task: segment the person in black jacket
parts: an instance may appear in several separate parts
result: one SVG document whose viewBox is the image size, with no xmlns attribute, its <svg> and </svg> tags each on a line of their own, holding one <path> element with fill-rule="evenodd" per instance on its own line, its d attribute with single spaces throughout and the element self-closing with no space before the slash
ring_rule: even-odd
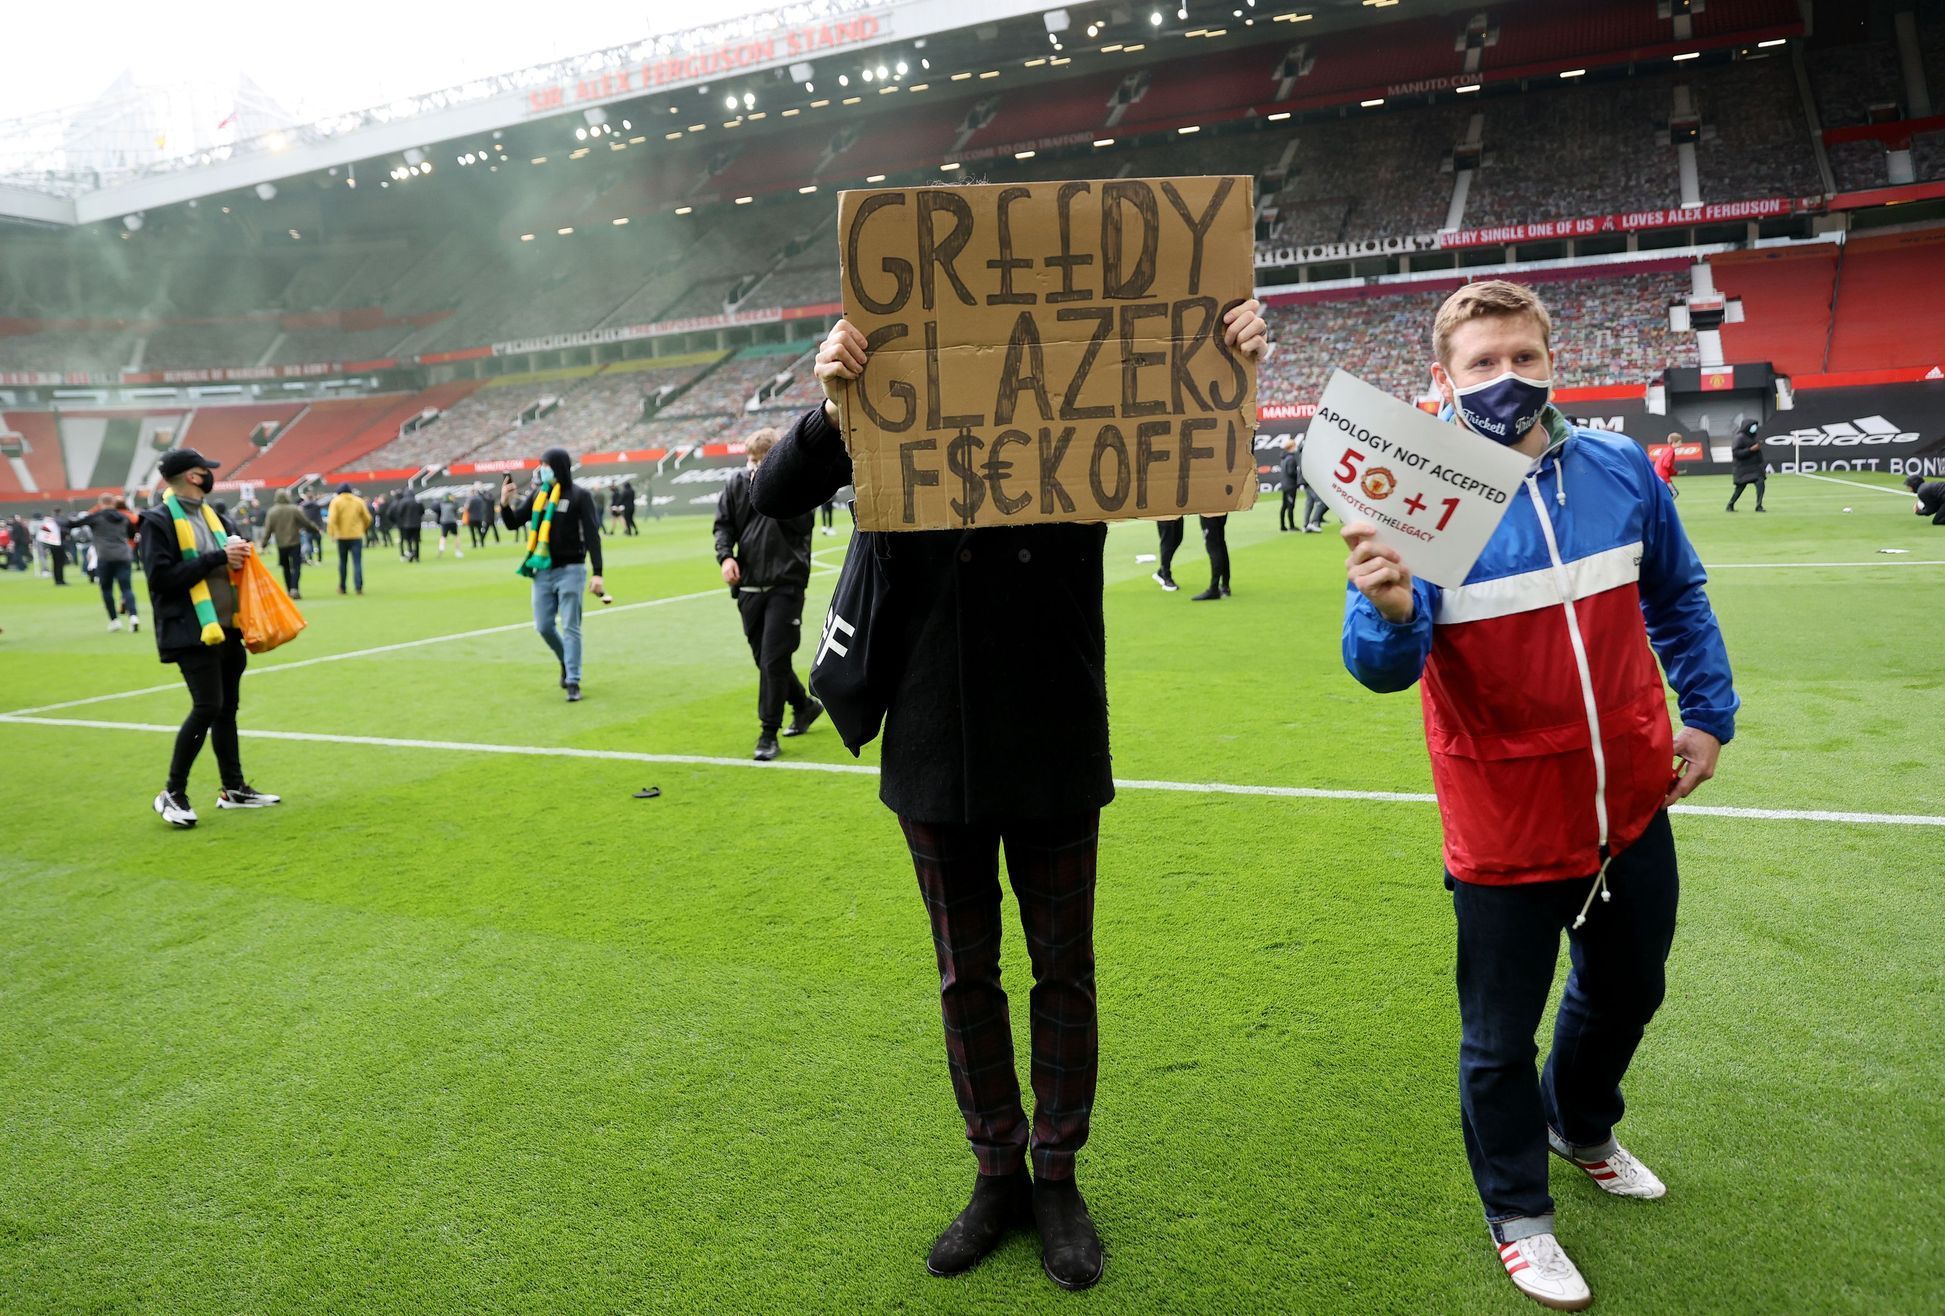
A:
<svg viewBox="0 0 1945 1316">
<path fill-rule="evenodd" d="M 1912 474 L 1905 481 L 1906 486 L 1915 495 L 1914 513 L 1920 517 L 1931 517 L 1931 524 L 1945 527 L 1945 481 L 1925 482 L 1920 475 Z"/>
<path fill-rule="evenodd" d="M 512 474 L 503 475 L 500 501 L 503 520 L 520 546 L 523 558 L 520 574 L 531 576 L 535 628 L 560 664 L 560 685 L 569 703 L 581 701 L 583 592 L 604 593 L 600 511 L 592 492 L 572 482 L 572 457 L 562 448 L 551 448 L 542 455 L 534 492 L 520 499 Z M 544 509 L 556 486 L 561 492 L 543 542 L 535 543 L 536 503 Z"/>
<path fill-rule="evenodd" d="M 791 658 L 799 647 L 805 591 L 811 571 L 812 514 L 780 519 L 764 516 L 751 505 L 751 477 L 778 440 L 776 430 L 765 427 L 747 440 L 747 468 L 732 475 L 719 496 L 714 527 L 715 550 L 722 576 L 738 604 L 747 640 L 759 672 L 759 734 L 753 757 L 760 762 L 776 759 L 784 705 L 789 704 L 794 717 L 783 736 L 801 736 L 824 710 L 809 694 L 792 669 Z"/>
<path fill-rule="evenodd" d="M 1279 532 L 1298 532 L 1297 497 L 1303 483 L 1294 438 L 1286 437 L 1281 444 L 1284 454 L 1278 465 L 1282 498 L 1279 515 Z"/>
<path fill-rule="evenodd" d="M 204 501 L 214 485 L 214 463 L 193 449 L 177 448 L 161 455 L 157 468 L 193 537 L 193 549 L 182 549 L 174 513 L 165 500 L 144 510 L 137 519 L 138 552 L 150 594 L 153 632 L 161 661 L 177 665 L 192 699 L 191 712 L 177 733 L 164 790 L 156 796 L 152 807 L 169 825 L 190 829 L 199 821 L 186 795 L 189 772 L 207 737 L 213 739 L 221 780 L 217 803 L 223 809 L 268 807 L 280 803 L 280 797 L 255 790 L 246 782 L 241 763 L 236 720 L 241 682 L 248 656 L 234 616 L 236 599 L 229 572 L 241 569 L 254 550 L 229 520 L 210 507 L 222 533 L 209 524 Z M 220 640 L 207 642 L 204 610 L 220 631 Z"/>
<path fill-rule="evenodd" d="M 1753 483 L 1756 490 L 1755 512 L 1763 512 L 1766 483 L 1766 464 L 1762 454 L 1762 442 L 1759 422 L 1749 421 L 1739 428 L 1731 448 L 1734 488 L 1726 507 L 1727 511 L 1734 512 L 1745 487 Z"/>
<path fill-rule="evenodd" d="M 899 816 L 931 923 L 952 1082 L 979 1170 L 970 1202 L 933 1245 L 926 1264 L 933 1275 L 958 1274 L 979 1263 L 1017 1223 L 1038 1226 L 1046 1274 L 1063 1288 L 1086 1288 L 1104 1267 L 1100 1242 L 1074 1178 L 1076 1155 L 1087 1139 L 1099 1060 L 1092 930 L 1100 810 L 1113 798 L 1105 677 L 1102 524 L 1054 523 L 884 535 L 880 561 L 886 590 L 872 623 L 896 664 L 884 727 L 879 796 Z M 816 370 L 827 401 L 800 416 L 754 474 L 753 502 L 758 513 L 782 519 L 809 513 L 852 479 L 852 463 L 840 436 L 837 401 L 867 367 L 864 335 L 840 319 L 818 352 Z M 1034 1112 L 1030 1126 L 1022 1108 L 1000 966 L 999 850 L 1003 845 L 1036 980 L 1030 997 Z M 1261 353 L 1266 326 L 1252 300 L 1226 314 L 1226 338 L 1249 356 Z"/>
</svg>

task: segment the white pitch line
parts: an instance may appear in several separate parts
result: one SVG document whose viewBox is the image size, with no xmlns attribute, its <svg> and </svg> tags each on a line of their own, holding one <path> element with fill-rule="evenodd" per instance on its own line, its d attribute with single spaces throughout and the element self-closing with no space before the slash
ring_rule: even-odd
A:
<svg viewBox="0 0 1945 1316">
<path fill-rule="evenodd" d="M 1707 571 L 1742 569 L 1853 568 L 1945 566 L 1945 560 L 1905 560 L 1874 561 L 1833 562 L 1730 563 L 1704 564 Z"/>
<path fill-rule="evenodd" d="M 709 766 L 867 776 L 879 775 L 872 765 L 782 760 L 759 762 L 752 759 L 551 746 L 532 746 L 250 729 L 238 733 L 245 738 L 468 753 L 571 758 L 641 763 Z M 1121 790 L 1390 803 L 1435 803 L 1436 796 L 1426 793 L 1135 779 L 1116 779 L 1115 786 Z M 1718 806 L 1676 805 L 1673 813 L 1742 819 L 1945 827 L 1945 816 L 1817 810 L 1764 809 Z M 175 735 L 179 728 L 174 725 L 49 718 L 0 713 L 0 723 L 114 731 L 138 731 Z"/>
<path fill-rule="evenodd" d="M 1856 481 L 1804 472 L 1789 472 L 1803 478 L 1839 484 L 1907 498 L 1911 497 L 1909 491 Z"/>
<path fill-rule="evenodd" d="M 245 677 L 262 675 L 461 640 L 532 629 L 533 623 L 529 620 L 361 649 L 290 661 L 262 663 L 246 670 Z M 176 682 L 14 710 L 2 716 L 25 716 L 150 694 L 181 690 L 181 682 Z M 604 607 L 597 611 L 584 611 L 584 620 L 681 602 L 723 596 L 727 586 L 716 589 Z"/>
</svg>

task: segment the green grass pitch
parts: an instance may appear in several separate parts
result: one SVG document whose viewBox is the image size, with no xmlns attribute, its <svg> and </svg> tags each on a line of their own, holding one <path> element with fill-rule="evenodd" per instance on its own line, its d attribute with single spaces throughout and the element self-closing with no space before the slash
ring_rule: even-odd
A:
<svg viewBox="0 0 1945 1316">
<path fill-rule="evenodd" d="M 1096 1123 L 1079 1168 L 1109 1252 L 1105 1281 L 1086 1296 L 1055 1292 L 1023 1235 L 967 1278 L 931 1280 L 921 1260 L 973 1177 L 946 1077 L 927 926 L 897 829 L 867 776 L 618 755 L 746 759 L 754 739 L 754 670 L 710 556 L 707 520 L 684 518 L 609 544 L 616 607 L 589 613 L 586 702 L 568 707 L 527 617 L 512 546 L 409 568 L 375 550 L 365 598 L 338 598 L 324 569 L 307 572 L 309 633 L 254 663 L 242 700 L 249 777 L 288 802 L 268 813 L 217 813 L 208 752 L 191 785 L 203 825 L 178 835 L 149 811 L 186 699 L 147 635 L 108 634 L 93 588 L 0 575 L 0 713 L 163 686 L 0 724 L 0 1312 L 1412 1312 L 1527 1312 L 1488 1246 L 1457 1133 L 1452 932 L 1430 804 L 1127 788 L 1104 816 L 1098 923 L 1103 1064 Z M 1614 1201 L 1556 1168 L 1561 1234 L 1608 1312 L 1945 1311 L 1943 827 L 1689 815 L 1676 819 L 1686 887 L 1668 998 L 1632 1072 L 1623 1138 L 1671 1184 L 1663 1202 Z M 1945 816 L 1945 540 L 1881 477 L 1771 480 L 1769 513 L 1724 515 L 1724 479 L 1683 479 L 1682 512 L 1707 562 L 1746 710 L 1702 805 Z M 1172 596 L 1148 582 L 1152 527 L 1119 525 L 1109 538 L 1107 609 L 1116 774 L 1124 780 L 1428 791 L 1417 698 L 1364 693 L 1338 662 L 1343 547 L 1334 536 L 1277 535 L 1272 502 L 1233 520 L 1235 597 L 1192 604 L 1203 561 L 1192 533 Z M 785 746 L 785 762 L 852 763 L 825 724 Z M 1025 959 L 1016 936 L 1006 958 L 1024 1067 Z M 821 618 L 834 571 L 814 579 L 806 628 Z M 835 568 L 845 539 L 818 538 L 820 566 Z"/>
</svg>

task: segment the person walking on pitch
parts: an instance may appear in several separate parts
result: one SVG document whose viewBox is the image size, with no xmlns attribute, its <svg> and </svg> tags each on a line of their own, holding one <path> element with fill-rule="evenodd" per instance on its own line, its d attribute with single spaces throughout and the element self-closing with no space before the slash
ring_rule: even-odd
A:
<svg viewBox="0 0 1945 1316">
<path fill-rule="evenodd" d="M 1725 509 L 1734 513 L 1745 486 L 1755 485 L 1755 512 L 1765 512 L 1764 499 L 1766 484 L 1766 464 L 1762 454 L 1762 442 L 1759 422 L 1751 420 L 1740 427 L 1731 448 L 1734 487 Z"/>
<path fill-rule="evenodd" d="M 354 491 L 351 484 L 344 482 L 330 502 L 326 515 L 327 534 L 337 543 L 339 577 L 338 594 L 345 595 L 347 585 L 347 566 L 351 566 L 357 594 L 363 595 L 362 559 L 365 535 L 370 526 L 371 514 L 369 507 Z"/>
<path fill-rule="evenodd" d="M 1462 585 L 1443 589 L 1414 575 L 1368 520 L 1346 525 L 1348 580 L 1342 646 L 1345 667 L 1367 688 L 1388 693 L 1422 683 L 1425 732 L 1444 835 L 1444 870 L 1456 920 L 1461 1132 L 1498 1261 L 1520 1291 L 1547 1307 L 1576 1311 L 1592 1303 L 1592 1290 L 1558 1241 L 1547 1167 L 1550 1152 L 1616 1198 L 1659 1199 L 1664 1183 L 1617 1141 L 1624 1075 L 1665 993 L 1665 965 L 1675 930 L 1678 861 L 1667 809 L 1713 776 L 1739 707 L 1721 632 L 1703 588 L 1706 576 L 1664 484 L 1639 445 L 1622 435 L 1573 427 L 1552 404 L 1551 317 L 1529 288 L 1488 280 L 1455 291 L 1436 314 L 1432 374 L 1450 418 L 1532 460 L 1525 482 Z M 1563 929 L 1572 959 L 1544 1071 L 1535 1074 L 1535 1033 L 1546 1009 Z M 1671 734 L 1662 671 L 1676 690 L 1684 728 Z"/>
<path fill-rule="evenodd" d="M 299 505 L 293 502 L 288 491 L 279 489 L 265 521 L 266 536 L 275 544 L 286 591 L 293 600 L 301 599 L 300 585 L 303 562 L 303 540 L 306 533 L 322 536 L 325 529 Z"/>
<path fill-rule="evenodd" d="M 805 591 L 810 576 L 813 517 L 810 513 L 782 519 L 765 516 L 751 505 L 751 487 L 754 474 L 777 441 L 776 430 L 765 428 L 747 440 L 747 466 L 732 476 L 719 496 L 714 528 L 715 550 L 721 573 L 738 605 L 746 638 L 759 672 L 759 734 L 753 757 L 762 762 L 778 757 L 778 736 L 801 736 L 824 711 L 795 675 L 791 660 L 800 645 Z M 792 711 L 791 724 L 785 729 L 781 717 L 786 703 Z"/>
<path fill-rule="evenodd" d="M 163 454 L 156 469 L 168 486 L 164 499 L 138 517 L 138 549 L 149 591 L 155 640 L 161 662 L 176 664 L 191 698 L 191 710 L 177 733 L 164 787 L 151 806 L 171 827 L 193 828 L 199 820 L 187 796 L 189 774 L 206 738 L 213 741 L 222 786 L 215 799 L 220 809 L 258 808 L 280 804 L 280 797 L 251 788 L 243 772 L 236 721 L 241 681 L 249 657 L 235 619 L 236 595 L 229 573 L 242 569 L 254 548 L 207 501 L 217 464 L 193 449 L 177 448 Z"/>
<path fill-rule="evenodd" d="M 121 630 L 121 616 L 126 615 L 130 632 L 140 631 L 140 619 L 132 586 L 133 554 L 131 538 L 134 528 L 127 511 L 113 493 L 103 493 L 89 512 L 67 524 L 89 529 L 96 555 L 97 569 L 96 581 L 109 619 L 107 629 L 113 631 Z M 121 612 L 117 612 L 117 590 Z"/>
<path fill-rule="evenodd" d="M 500 500 L 503 520 L 523 545 L 517 574 L 531 579 L 535 629 L 560 664 L 560 684 L 569 703 L 582 700 L 583 650 L 582 638 L 583 592 L 605 593 L 602 571 L 601 511 L 592 492 L 572 481 L 572 458 L 564 448 L 550 448 L 542 455 L 533 492 L 520 498 L 512 474 L 503 476 Z"/>
</svg>

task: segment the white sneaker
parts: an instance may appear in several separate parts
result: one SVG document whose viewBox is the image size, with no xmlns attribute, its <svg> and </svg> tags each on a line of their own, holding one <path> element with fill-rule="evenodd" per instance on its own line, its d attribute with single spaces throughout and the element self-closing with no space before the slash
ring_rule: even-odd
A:
<svg viewBox="0 0 1945 1316">
<path fill-rule="evenodd" d="M 121 626 L 119 618 L 111 620 L 108 624 L 106 628 L 108 632 L 116 632 L 120 630 Z"/>
<path fill-rule="evenodd" d="M 1602 1191 L 1616 1196 L 1643 1199 L 1658 1199 L 1665 1195 L 1666 1187 L 1657 1176 L 1617 1143 L 1614 1151 L 1604 1158 L 1588 1161 L 1579 1160 L 1549 1129 L 1549 1145 L 1554 1154 L 1585 1172 Z"/>
<path fill-rule="evenodd" d="M 129 630 L 132 632 L 139 632 L 141 628 L 141 622 L 139 616 L 130 616 L 129 621 Z"/>
<path fill-rule="evenodd" d="M 1553 1233 L 1541 1233 L 1498 1246 L 1499 1255 L 1511 1280 L 1520 1291 L 1540 1304 L 1554 1310 L 1576 1311 L 1586 1309 L 1593 1301 L 1591 1290 L 1572 1261 L 1565 1253 Z"/>
<path fill-rule="evenodd" d="M 463 550 L 456 550 L 455 553 L 456 559 L 463 560 L 465 555 Z"/>
<path fill-rule="evenodd" d="M 194 827 L 199 820 L 184 794 L 171 795 L 166 789 L 157 795 L 152 803 L 154 810 L 167 822 L 176 827 L 185 829 Z"/>
<path fill-rule="evenodd" d="M 219 791 L 217 798 L 218 807 L 224 809 L 255 808 L 270 807 L 281 803 L 281 797 L 271 794 L 257 791 L 246 785 L 241 787 Z"/>
</svg>

